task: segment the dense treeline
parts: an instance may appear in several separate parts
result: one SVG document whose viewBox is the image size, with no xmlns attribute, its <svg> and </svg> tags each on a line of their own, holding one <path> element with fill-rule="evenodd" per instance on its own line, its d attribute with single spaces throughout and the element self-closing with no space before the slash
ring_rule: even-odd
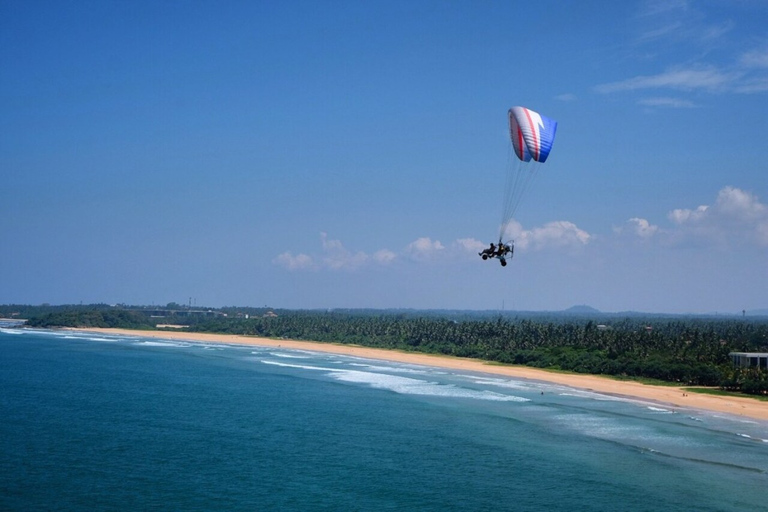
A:
<svg viewBox="0 0 768 512">
<path fill-rule="evenodd" d="M 114 307 L 106 304 L 70 305 L 52 305 L 48 304 L 38 305 L 28 305 L 12 304 L 10 305 L 0 305 L 0 317 L 5 318 L 18 318 L 27 319 L 50 313 L 59 313 L 67 311 L 77 311 L 84 312 L 98 310 L 105 310 L 114 309 Z"/>
<path fill-rule="evenodd" d="M 765 369 L 733 367 L 728 353 L 734 351 L 768 352 L 768 318 L 758 319 L 700 317 L 581 317 L 577 316 L 495 317 L 482 316 L 464 320 L 414 313 L 279 311 L 278 316 L 263 316 L 264 310 L 254 309 L 248 316 L 233 309 L 228 313 L 241 318 L 198 316 L 183 319 L 190 331 L 234 334 L 340 343 L 475 358 L 503 363 L 595 374 L 655 379 L 689 385 L 719 386 L 724 389 L 756 394 L 768 394 L 768 373 Z M 67 310 L 31 318 L 29 325 L 44 327 L 56 326 L 146 328 L 157 323 L 138 310 L 100 309 L 89 310 Z"/>
<path fill-rule="evenodd" d="M 154 329 L 157 324 L 139 311 L 116 309 L 94 309 L 90 310 L 78 308 L 54 312 L 46 313 L 30 317 L 27 322 L 27 326 L 44 328 L 57 327 L 70 327 L 87 328 L 91 327 L 106 328 L 141 329 Z"/>
</svg>

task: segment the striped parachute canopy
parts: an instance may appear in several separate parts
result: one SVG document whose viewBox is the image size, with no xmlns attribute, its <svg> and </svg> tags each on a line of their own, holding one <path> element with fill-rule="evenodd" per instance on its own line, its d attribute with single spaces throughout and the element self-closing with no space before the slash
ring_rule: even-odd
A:
<svg viewBox="0 0 768 512">
<path fill-rule="evenodd" d="M 510 109 L 508 113 L 509 121 L 510 137 L 516 154 L 519 159 L 526 162 L 532 160 L 542 163 L 545 162 L 551 150 L 557 127 L 557 122 L 524 107 L 517 106 Z"/>
</svg>

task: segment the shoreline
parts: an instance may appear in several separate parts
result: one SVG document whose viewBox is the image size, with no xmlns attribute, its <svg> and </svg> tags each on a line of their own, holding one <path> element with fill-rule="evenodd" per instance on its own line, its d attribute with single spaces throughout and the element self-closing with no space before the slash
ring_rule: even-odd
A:
<svg viewBox="0 0 768 512">
<path fill-rule="evenodd" d="M 72 331 L 135 336 L 160 339 L 266 347 L 313 351 L 441 368 L 467 371 L 547 382 L 609 395 L 650 401 L 686 409 L 697 409 L 764 421 L 768 421 L 768 402 L 751 398 L 710 395 L 686 391 L 683 386 L 659 386 L 630 381 L 621 381 L 603 376 L 584 374 L 558 373 L 524 366 L 508 365 L 499 365 L 479 360 L 451 356 L 417 353 L 359 346 L 283 339 L 279 340 L 251 336 L 164 331 L 149 331 L 109 328 L 66 328 Z"/>
</svg>

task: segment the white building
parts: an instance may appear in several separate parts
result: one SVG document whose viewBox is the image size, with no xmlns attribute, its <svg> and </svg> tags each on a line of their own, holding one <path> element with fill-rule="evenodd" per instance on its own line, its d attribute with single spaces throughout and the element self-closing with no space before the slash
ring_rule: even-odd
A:
<svg viewBox="0 0 768 512">
<path fill-rule="evenodd" d="M 768 353 L 737 352 L 732 352 L 728 354 L 731 358 L 734 365 L 742 367 L 755 367 L 764 369 L 768 369 Z"/>
</svg>

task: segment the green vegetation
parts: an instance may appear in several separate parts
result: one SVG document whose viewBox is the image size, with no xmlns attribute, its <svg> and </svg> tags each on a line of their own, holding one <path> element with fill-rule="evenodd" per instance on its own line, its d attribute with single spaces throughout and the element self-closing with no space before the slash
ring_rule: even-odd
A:
<svg viewBox="0 0 768 512">
<path fill-rule="evenodd" d="M 768 352 L 768 318 L 669 317 L 601 315 L 533 315 L 525 316 L 464 312 L 366 311 L 347 310 L 330 312 L 271 310 L 267 308 L 224 308 L 217 310 L 185 310 L 177 304 L 169 304 L 166 309 L 113 307 L 101 305 L 71 307 L 30 317 L 29 325 L 41 327 L 63 326 L 93 327 L 153 328 L 159 323 L 184 323 L 189 331 L 246 335 L 337 343 L 474 358 L 493 362 L 641 380 L 651 379 L 679 385 L 714 386 L 726 391 L 763 395 L 768 394 L 768 370 L 734 367 L 728 355 L 732 351 Z"/>
<path fill-rule="evenodd" d="M 152 329 L 156 326 L 146 315 L 139 311 L 127 309 L 118 309 L 104 305 L 67 307 L 57 311 L 47 311 L 48 307 L 44 307 L 44 312 L 28 317 L 27 326 L 44 328 L 59 327 L 69 327 L 88 328 L 92 327 L 105 328 L 146 329 Z"/>
</svg>

